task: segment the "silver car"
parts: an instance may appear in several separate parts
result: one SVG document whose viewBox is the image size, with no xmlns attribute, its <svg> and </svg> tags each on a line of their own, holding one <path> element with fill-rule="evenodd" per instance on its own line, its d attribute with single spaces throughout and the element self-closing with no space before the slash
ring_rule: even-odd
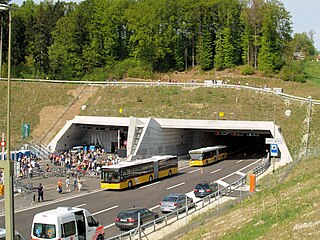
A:
<svg viewBox="0 0 320 240">
<path fill-rule="evenodd" d="M 185 204 L 189 205 L 193 203 L 193 199 L 184 194 L 176 194 L 172 193 L 164 197 L 162 201 L 159 203 L 160 207 L 160 210 L 163 212 L 172 212 L 183 208 L 187 205 Z"/>
</svg>

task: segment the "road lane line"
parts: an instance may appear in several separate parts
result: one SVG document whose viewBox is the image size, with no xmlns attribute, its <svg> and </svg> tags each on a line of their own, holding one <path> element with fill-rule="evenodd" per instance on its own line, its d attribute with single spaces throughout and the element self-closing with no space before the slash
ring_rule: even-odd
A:
<svg viewBox="0 0 320 240">
<path fill-rule="evenodd" d="M 90 215 L 92 215 L 93 216 L 104 212 L 120 207 L 117 205 L 112 207 L 96 212 Z"/>
<path fill-rule="evenodd" d="M 115 223 L 112 223 L 112 224 L 105 226 L 104 229 L 111 228 L 109 227 L 115 226 Z"/>
<path fill-rule="evenodd" d="M 245 169 L 255 164 L 260 161 L 262 160 L 260 159 L 242 168 L 237 171 L 230 174 L 218 180 L 222 180 L 229 177 L 233 175 L 237 172 L 240 172 Z"/>
<path fill-rule="evenodd" d="M 158 184 L 161 182 L 159 181 L 157 182 L 155 182 L 141 187 L 138 188 L 142 189 L 150 186 L 156 185 L 154 184 Z"/>
<path fill-rule="evenodd" d="M 167 190 L 170 190 L 171 189 L 185 184 L 185 182 L 183 182 L 181 183 L 167 188 Z"/>
<path fill-rule="evenodd" d="M 202 170 L 200 168 L 198 169 L 196 169 L 188 172 L 188 173 L 192 173 Z"/>
<path fill-rule="evenodd" d="M 222 170 L 223 169 L 218 169 L 216 170 L 215 170 L 209 173 L 211 173 L 212 174 Z"/>
<path fill-rule="evenodd" d="M 185 169 L 190 167 L 191 166 L 187 166 L 179 168 L 178 167 L 178 171 Z"/>
<path fill-rule="evenodd" d="M 43 202 L 41 203 L 41 207 L 50 205 L 61 202 L 68 200 L 69 200 L 81 197 L 85 195 L 88 195 L 100 192 L 105 191 L 104 189 L 97 189 L 90 192 L 85 192 L 69 197 L 57 199 L 49 202 Z M 38 204 L 31 206 L 27 207 L 17 210 L 13 211 L 16 213 L 27 211 L 32 209 L 39 208 L 40 204 Z M 1 213 L 0 216 L 1 217 L 5 215 L 4 213 Z"/>
<path fill-rule="evenodd" d="M 237 164 L 243 162 L 243 160 L 240 160 L 235 163 Z"/>
<path fill-rule="evenodd" d="M 73 207 L 78 208 L 86 205 L 86 204 L 85 202 L 84 204 L 81 204 Z"/>
<path fill-rule="evenodd" d="M 160 205 L 157 205 L 149 209 L 150 210 L 152 211 L 153 210 L 160 207 L 158 206 Z"/>
</svg>

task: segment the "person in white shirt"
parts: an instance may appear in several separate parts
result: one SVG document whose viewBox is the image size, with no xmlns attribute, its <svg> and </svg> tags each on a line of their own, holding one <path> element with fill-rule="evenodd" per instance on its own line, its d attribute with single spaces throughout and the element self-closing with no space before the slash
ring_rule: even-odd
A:
<svg viewBox="0 0 320 240">
<path fill-rule="evenodd" d="M 69 177 L 67 177 L 66 182 L 66 191 L 69 192 L 71 191 L 70 186 L 70 181 Z"/>
</svg>

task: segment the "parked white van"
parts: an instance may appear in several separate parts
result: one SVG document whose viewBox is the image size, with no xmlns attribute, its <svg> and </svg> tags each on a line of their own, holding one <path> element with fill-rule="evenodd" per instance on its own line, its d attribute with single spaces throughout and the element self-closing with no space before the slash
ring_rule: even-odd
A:
<svg viewBox="0 0 320 240">
<path fill-rule="evenodd" d="M 104 231 L 103 227 L 99 223 L 86 209 L 77 208 L 73 207 L 58 207 L 58 208 L 36 214 L 34 217 L 32 225 L 31 234 L 32 240 L 45 239 L 75 240 L 90 239 L 96 240 L 100 240 L 104 239 Z"/>
<path fill-rule="evenodd" d="M 6 240 L 6 230 L 1 228 L 0 229 L 0 240 Z M 15 239 L 13 240 L 24 240 L 24 239 L 16 230 L 15 232 Z"/>
</svg>

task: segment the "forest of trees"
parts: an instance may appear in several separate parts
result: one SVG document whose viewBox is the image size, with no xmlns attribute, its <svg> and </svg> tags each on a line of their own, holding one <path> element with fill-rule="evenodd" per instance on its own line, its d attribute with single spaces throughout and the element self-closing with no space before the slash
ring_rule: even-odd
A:
<svg viewBox="0 0 320 240">
<path fill-rule="evenodd" d="M 36 4 L 31 0 L 27 0 L 20 6 L 13 6 L 12 15 L 12 77 L 24 78 L 81 79 L 106 80 L 106 78 L 141 77 L 152 77 L 153 72 L 183 71 L 197 66 L 203 70 L 221 70 L 241 65 L 272 75 L 283 72 L 288 75 L 295 69 L 298 75 L 301 70 L 293 61 L 293 52 L 302 51 L 308 56 L 316 53 L 313 43 L 312 35 L 304 33 L 292 35 L 292 25 L 290 15 L 280 0 L 114 0 L 85 0 L 79 3 L 48 0 Z M 1 11 L 3 35 L 3 52 L 2 77 L 6 76 L 6 59 L 8 44 L 8 13 Z M 2 0 L 2 4 L 9 1 Z"/>
</svg>

